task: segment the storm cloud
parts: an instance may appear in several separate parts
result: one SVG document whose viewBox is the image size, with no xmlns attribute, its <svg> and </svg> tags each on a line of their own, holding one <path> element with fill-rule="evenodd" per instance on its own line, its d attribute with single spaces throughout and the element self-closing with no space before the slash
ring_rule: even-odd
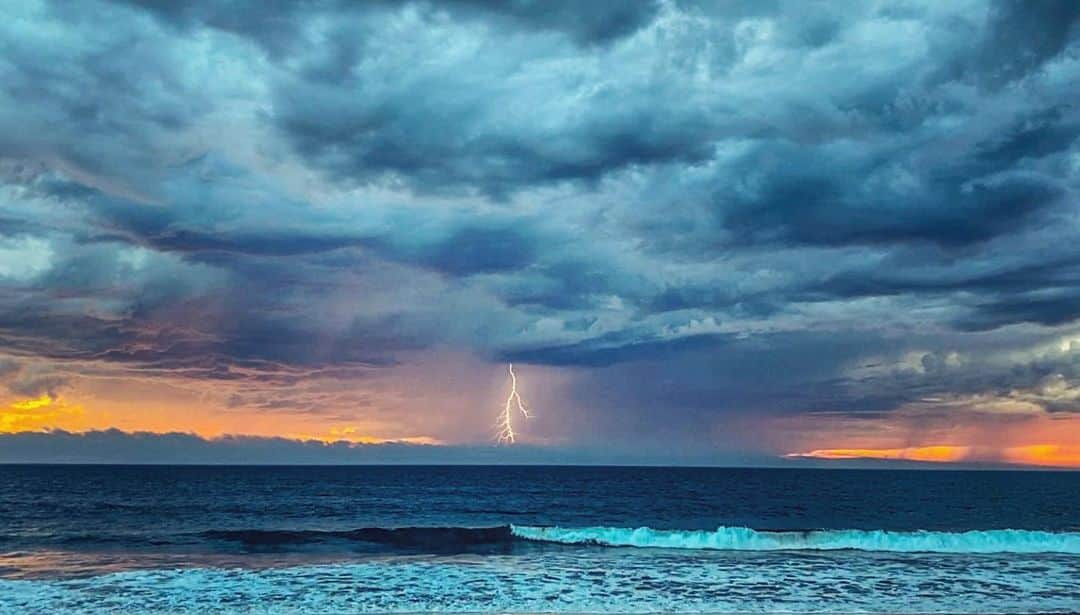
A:
<svg viewBox="0 0 1080 615">
<path fill-rule="evenodd" d="M 893 411 L 928 399 L 1023 398 L 1051 413 L 1078 412 L 1080 305 L 1080 11 L 1074 1 L 832 3 L 562 2 L 295 2 L 266 7 L 208 0 L 180 5 L 151 2 L 10 2 L 0 31 L 0 351 L 31 368 L 0 369 L 12 393 L 53 395 L 79 378 L 168 378 L 174 387 L 227 381 L 233 400 L 266 399 L 314 374 L 364 387 L 364 373 L 396 370 L 425 353 L 454 349 L 489 363 L 511 360 L 575 374 L 563 402 L 591 415 L 552 438 L 603 440 L 599 433 L 675 431 L 670 438 L 691 440 L 732 417 Z"/>
</svg>

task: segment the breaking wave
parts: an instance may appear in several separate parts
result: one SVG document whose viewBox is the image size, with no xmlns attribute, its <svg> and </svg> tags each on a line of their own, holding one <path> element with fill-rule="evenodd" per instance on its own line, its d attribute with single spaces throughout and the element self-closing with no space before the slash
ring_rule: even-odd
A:
<svg viewBox="0 0 1080 615">
<path fill-rule="evenodd" d="M 1080 532 L 1056 532 L 1006 529 L 953 532 L 930 531 L 842 530 L 764 531 L 741 527 L 721 527 L 713 531 L 667 530 L 649 528 L 528 526 L 510 525 L 478 528 L 456 527 L 437 527 L 365 528 L 337 531 L 289 530 L 218 530 L 201 533 L 202 538 L 237 543 L 252 547 L 274 547 L 343 541 L 366 544 L 392 549 L 415 549 L 439 551 L 466 551 L 526 543 L 548 543 L 571 546 L 594 546 L 705 550 L 748 551 L 852 550 L 890 552 L 965 553 L 1053 553 L 1080 554 Z"/>
<path fill-rule="evenodd" d="M 387 528 L 375 527 L 338 531 L 302 530 L 267 530 L 255 529 L 233 530 L 212 530 L 201 533 L 203 538 L 236 542 L 251 546 L 277 546 L 342 540 L 375 544 L 393 547 L 464 549 L 469 547 L 506 544 L 513 541 L 511 526 L 473 528 L 461 527 L 409 527 Z"/>
<path fill-rule="evenodd" d="M 245 549 L 284 551 L 334 548 L 334 544 L 368 552 L 416 551 L 438 553 L 467 552 L 487 553 L 540 547 L 545 544 L 579 548 L 588 546 L 728 551 L 820 551 L 847 550 L 920 553 L 1045 553 L 1080 554 L 1080 531 L 1046 531 L 1003 529 L 950 532 L 941 531 L 841 530 L 767 531 L 741 527 L 720 527 L 715 530 L 669 530 L 648 528 L 530 526 L 524 525 L 502 525 L 486 527 L 372 527 L 342 530 L 276 529 L 235 529 L 202 531 L 196 534 L 133 537 L 129 535 L 81 535 L 67 536 L 58 541 L 67 547 L 78 545 L 104 546 L 124 544 L 134 548 L 202 543 L 217 551 L 216 545 L 235 545 Z"/>
<path fill-rule="evenodd" d="M 763 531 L 742 527 L 721 527 L 714 531 L 693 531 L 661 530 L 649 528 L 586 527 L 577 528 L 523 526 L 513 525 L 510 529 L 513 536 L 526 540 L 575 545 L 703 550 L 768 551 L 795 550 L 852 550 L 894 552 L 975 553 L 1057 553 L 1080 554 L 1080 532 L 1054 532 L 1004 529 L 955 532 L 860 530 Z"/>
</svg>

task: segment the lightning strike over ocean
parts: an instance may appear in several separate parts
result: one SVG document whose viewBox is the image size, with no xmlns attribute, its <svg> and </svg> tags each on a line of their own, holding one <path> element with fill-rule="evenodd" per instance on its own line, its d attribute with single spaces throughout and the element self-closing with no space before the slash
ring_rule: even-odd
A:
<svg viewBox="0 0 1080 615">
<path fill-rule="evenodd" d="M 1080 15 L 1080 0 L 636 0 L 405 0 L 360 2 L 293 0 L 0 0 L 0 613 L 65 613 L 511 613 L 917 613 L 1080 614 Z"/>
<path fill-rule="evenodd" d="M 511 381 L 511 389 L 506 401 L 504 408 L 497 423 L 497 429 L 496 440 L 498 444 L 510 445 L 515 443 L 516 435 L 513 425 L 513 416 L 519 411 L 525 419 L 532 418 L 526 406 L 517 390 L 517 378 L 512 363 L 508 363 L 508 370 Z"/>
</svg>

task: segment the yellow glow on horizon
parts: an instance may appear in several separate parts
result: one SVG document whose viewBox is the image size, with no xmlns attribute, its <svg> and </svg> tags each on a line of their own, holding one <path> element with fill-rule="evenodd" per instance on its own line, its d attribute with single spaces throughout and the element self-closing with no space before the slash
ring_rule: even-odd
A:
<svg viewBox="0 0 1080 615">
<path fill-rule="evenodd" d="M 54 399 L 50 396 L 46 394 L 37 398 L 18 401 L 14 402 L 10 405 L 11 409 L 21 411 L 34 410 L 52 405 Z"/>
<path fill-rule="evenodd" d="M 37 398 L 18 400 L 10 403 L 6 409 L 0 409 L 0 433 L 13 433 L 61 428 L 75 430 L 87 428 L 86 416 L 82 406 L 67 404 L 48 395 L 43 395 Z"/>
<path fill-rule="evenodd" d="M 971 447 L 963 446 L 937 445 L 931 446 L 877 449 L 865 448 L 849 448 L 819 449 L 803 453 L 791 453 L 784 456 L 790 458 L 808 458 L 833 460 L 856 459 L 899 460 L 933 462 L 952 462 L 961 461 L 967 458 L 971 451 Z"/>
<path fill-rule="evenodd" d="M 312 434 L 304 433 L 289 434 L 286 438 L 304 441 L 316 441 L 328 444 L 343 442 L 351 444 L 382 444 L 395 443 L 425 445 L 443 445 L 444 441 L 428 436 L 410 436 L 393 438 L 379 437 L 365 433 L 355 426 L 329 428 L 325 433 Z"/>
<path fill-rule="evenodd" d="M 405 432 L 403 426 L 377 421 L 342 424 L 338 421 L 330 422 L 319 416 L 230 409 L 227 413 L 216 404 L 201 405 L 198 398 L 174 398 L 164 395 L 155 397 L 154 393 L 174 391 L 148 387 L 129 391 L 118 400 L 85 395 L 87 405 L 71 403 L 69 394 L 61 398 L 45 395 L 35 398 L 0 399 L 0 434 L 39 433 L 57 430 L 77 434 L 114 429 L 127 433 L 144 433 L 157 434 L 180 433 L 193 435 L 210 441 L 228 437 L 282 438 L 299 441 L 316 441 L 326 444 L 345 443 L 358 445 L 395 443 L 425 445 L 443 445 L 446 441 L 430 435 Z"/>
<path fill-rule="evenodd" d="M 1080 446 L 1069 446 L 1054 444 L 1039 444 L 1034 445 L 1006 448 L 1003 452 L 1003 460 L 1009 463 L 1044 466 L 1067 467 L 1080 467 Z"/>
<path fill-rule="evenodd" d="M 180 407 L 163 399 L 155 403 L 146 398 L 130 408 L 114 405 L 88 413 L 82 405 L 67 403 L 63 400 L 44 395 L 33 399 L 19 399 L 0 406 L 0 434 L 10 434 L 59 430 L 76 433 L 114 429 L 129 433 L 187 433 L 209 440 L 230 436 L 281 438 L 300 441 L 316 441 L 324 443 L 375 444 L 398 443 L 424 445 L 442 445 L 446 442 L 430 435 L 397 434 L 391 425 L 329 425 L 309 417 L 252 412 L 235 412 L 223 413 L 213 406 L 202 408 Z"/>
<path fill-rule="evenodd" d="M 846 448 L 818 449 L 807 452 L 787 454 L 783 457 L 795 459 L 850 460 L 855 459 L 919 461 L 924 462 L 951 463 L 967 461 L 1001 463 L 1053 467 L 1080 467 L 1080 447 L 1055 444 L 1036 444 L 1023 446 L 1006 447 L 1001 449 L 979 450 L 969 446 L 953 446 L 945 445 L 899 448 Z"/>
</svg>

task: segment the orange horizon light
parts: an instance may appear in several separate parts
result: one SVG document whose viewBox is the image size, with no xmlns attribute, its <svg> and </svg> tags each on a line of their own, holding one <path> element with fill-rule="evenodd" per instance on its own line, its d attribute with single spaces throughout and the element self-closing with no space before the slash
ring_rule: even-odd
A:
<svg viewBox="0 0 1080 615">
<path fill-rule="evenodd" d="M 1035 444 L 990 450 L 980 449 L 971 446 L 939 445 L 899 448 L 832 448 L 785 454 L 784 458 L 795 459 L 848 460 L 858 459 L 915 461 L 936 463 L 983 462 L 1054 467 L 1080 467 L 1080 447 L 1052 444 Z"/>
<path fill-rule="evenodd" d="M 936 445 L 932 446 L 875 449 L 869 448 L 850 448 L 818 449 L 803 453 L 789 453 L 784 457 L 793 458 L 808 458 L 838 460 L 853 459 L 907 460 L 911 461 L 950 462 L 960 461 L 964 459 L 970 454 L 971 448 L 966 446 Z"/>
</svg>

